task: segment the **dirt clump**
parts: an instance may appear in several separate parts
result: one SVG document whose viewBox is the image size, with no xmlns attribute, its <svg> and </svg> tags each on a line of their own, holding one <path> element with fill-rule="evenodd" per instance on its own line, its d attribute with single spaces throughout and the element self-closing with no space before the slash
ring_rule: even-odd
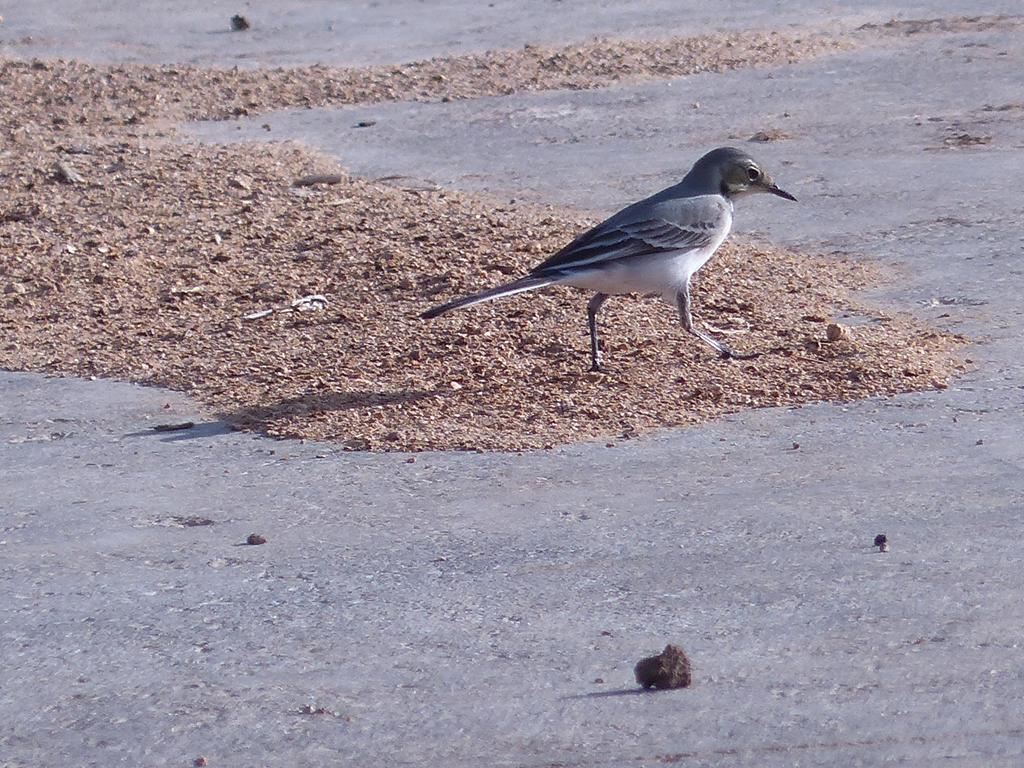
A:
<svg viewBox="0 0 1024 768">
<path fill-rule="evenodd" d="M 669 643 L 661 654 L 643 659 L 636 664 L 634 672 L 637 683 L 646 689 L 652 688 L 665 689 L 681 688 L 690 686 L 692 682 L 692 676 L 690 660 L 681 647 Z"/>
</svg>

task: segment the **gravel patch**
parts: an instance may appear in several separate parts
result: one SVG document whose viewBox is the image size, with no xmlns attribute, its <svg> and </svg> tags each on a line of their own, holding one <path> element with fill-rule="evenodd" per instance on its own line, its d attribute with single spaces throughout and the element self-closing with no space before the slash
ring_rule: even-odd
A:
<svg viewBox="0 0 1024 768">
<path fill-rule="evenodd" d="M 88 103 L 95 108 L 103 105 L 131 107 L 128 117 L 137 122 L 156 118 L 187 119 L 213 119 L 252 114 L 278 108 L 351 104 L 399 100 L 446 100 L 505 95 L 525 91 L 598 88 L 622 81 L 676 77 L 704 72 L 722 72 L 739 68 L 780 66 L 852 47 L 853 40 L 824 34 L 753 31 L 652 41 L 596 41 L 557 47 L 527 45 L 523 48 L 444 57 L 398 65 L 357 68 L 318 66 L 251 70 L 139 65 L 100 66 L 70 61 L 6 61 L 0 67 L 2 89 L 16 95 L 41 83 L 36 74 L 41 67 L 52 74 L 38 97 L 57 106 L 67 106 L 88 86 Z"/>
<path fill-rule="evenodd" d="M 577 212 L 503 203 L 444 190 L 402 188 L 402 179 L 374 182 L 351 178 L 332 161 L 291 144 L 208 147 L 177 142 L 160 117 L 218 113 L 220 92 L 169 70 L 5 61 L 0 67 L 6 110 L 0 121 L 0 175 L 7 193 L 0 204 L 0 366 L 10 369 L 129 379 L 186 391 L 233 424 L 277 436 L 336 440 L 351 450 L 521 450 L 586 439 L 623 440 L 653 429 L 696 423 L 745 408 L 833 401 L 941 387 L 964 366 L 955 353 L 964 340 L 864 305 L 854 293 L 881 277 L 871 268 L 829 254 L 804 254 L 748 243 L 729 243 L 700 274 L 694 315 L 738 350 L 762 353 L 752 361 L 720 361 L 682 331 L 672 309 L 655 300 L 613 298 L 601 315 L 607 373 L 589 374 L 584 295 L 558 288 L 479 307 L 426 323 L 417 314 L 434 303 L 521 275 L 592 222 Z M 829 343 L 827 325 L 848 314 L 863 318 L 853 333 Z M 332 182 L 294 186 L 294 181 L 319 175 Z"/>
</svg>

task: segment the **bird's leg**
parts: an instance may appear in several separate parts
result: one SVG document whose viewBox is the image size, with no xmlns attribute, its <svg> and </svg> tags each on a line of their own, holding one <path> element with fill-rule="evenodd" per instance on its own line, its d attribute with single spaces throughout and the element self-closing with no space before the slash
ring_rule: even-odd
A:
<svg viewBox="0 0 1024 768">
<path fill-rule="evenodd" d="M 690 309 L 691 302 L 690 291 L 690 284 L 688 280 L 683 289 L 677 293 L 677 303 L 682 324 L 685 330 L 694 335 L 717 351 L 721 359 L 751 359 L 757 357 L 757 353 L 745 354 L 735 352 L 726 344 L 718 341 L 696 327 L 693 321 Z"/>
<path fill-rule="evenodd" d="M 603 293 L 598 293 L 588 302 L 587 309 L 588 323 L 590 336 L 591 350 L 591 358 L 592 364 L 590 369 L 593 373 L 601 371 L 600 354 L 598 345 L 597 328 L 597 314 L 602 305 L 608 299 L 608 295 Z"/>
</svg>

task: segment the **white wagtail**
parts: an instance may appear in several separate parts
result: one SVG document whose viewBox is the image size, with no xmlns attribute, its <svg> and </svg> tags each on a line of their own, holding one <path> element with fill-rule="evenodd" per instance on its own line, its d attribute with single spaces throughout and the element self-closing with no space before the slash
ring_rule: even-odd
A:
<svg viewBox="0 0 1024 768">
<path fill-rule="evenodd" d="M 427 320 L 459 308 L 555 284 L 565 284 L 596 293 L 587 305 L 593 371 L 601 370 L 596 319 L 598 311 L 610 295 L 633 293 L 662 295 L 665 301 L 677 306 L 684 329 L 714 348 L 722 358 L 750 358 L 756 355 L 740 355 L 695 326 L 691 314 L 690 282 L 693 275 L 706 263 L 727 236 L 732 225 L 733 199 L 749 193 L 766 192 L 795 201 L 793 196 L 779 188 L 765 171 L 744 151 L 724 146 L 703 155 L 679 183 L 633 204 L 576 238 L 520 280 L 435 307 L 420 315 Z"/>
</svg>

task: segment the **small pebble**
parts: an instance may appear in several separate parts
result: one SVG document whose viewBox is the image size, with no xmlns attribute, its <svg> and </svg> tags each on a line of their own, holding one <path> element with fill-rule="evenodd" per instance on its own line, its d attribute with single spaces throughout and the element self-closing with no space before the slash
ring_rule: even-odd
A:
<svg viewBox="0 0 1024 768">
<path fill-rule="evenodd" d="M 249 29 L 251 25 L 247 18 L 241 15 L 233 15 L 230 20 L 232 31 L 244 31 Z"/>
<path fill-rule="evenodd" d="M 248 536 L 246 540 L 246 544 L 251 545 L 262 545 L 266 543 L 267 539 L 263 536 L 259 534 L 253 533 Z"/>
<path fill-rule="evenodd" d="M 874 546 L 878 548 L 880 552 L 889 552 L 889 547 L 886 534 L 877 534 L 874 539 Z"/>
<path fill-rule="evenodd" d="M 851 337 L 851 332 L 849 328 L 835 323 L 829 323 L 826 329 L 826 337 L 828 342 L 835 342 L 843 340 L 849 340 Z"/>
<path fill-rule="evenodd" d="M 208 761 L 206 757 L 202 756 L 198 756 L 193 761 L 193 765 L 197 768 L 202 768 L 208 765 Z"/>
</svg>

